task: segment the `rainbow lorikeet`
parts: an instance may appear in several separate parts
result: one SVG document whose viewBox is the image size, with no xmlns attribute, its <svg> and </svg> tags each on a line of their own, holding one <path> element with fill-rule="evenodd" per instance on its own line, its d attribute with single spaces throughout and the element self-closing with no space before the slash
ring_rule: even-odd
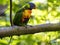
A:
<svg viewBox="0 0 60 45">
<path fill-rule="evenodd" d="M 29 3 L 27 4 L 18 11 L 17 11 L 15 16 L 13 20 L 13 24 L 18 26 L 22 26 L 27 25 L 28 22 L 31 16 L 32 10 L 33 9 L 35 9 L 35 4 L 33 3 Z"/>
</svg>

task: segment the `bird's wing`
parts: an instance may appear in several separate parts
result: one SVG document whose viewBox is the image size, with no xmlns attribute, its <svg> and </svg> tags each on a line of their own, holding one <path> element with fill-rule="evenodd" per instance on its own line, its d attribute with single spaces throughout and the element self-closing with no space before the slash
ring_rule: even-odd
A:
<svg viewBox="0 0 60 45">
<path fill-rule="evenodd" d="M 22 9 L 18 11 L 17 11 L 14 18 L 13 23 L 17 25 L 21 24 L 20 23 L 21 18 L 22 20 L 22 15 L 23 13 Z"/>
</svg>

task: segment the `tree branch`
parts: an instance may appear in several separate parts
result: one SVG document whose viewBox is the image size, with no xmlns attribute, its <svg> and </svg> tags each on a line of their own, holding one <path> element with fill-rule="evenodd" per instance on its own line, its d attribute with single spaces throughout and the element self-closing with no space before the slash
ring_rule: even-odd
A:
<svg viewBox="0 0 60 45">
<path fill-rule="evenodd" d="M 12 0 L 10 0 L 10 21 L 12 27 L 13 25 L 12 14 Z"/>
<path fill-rule="evenodd" d="M 27 26 L 27 28 L 23 26 L 18 27 L 20 26 L 18 26 L 6 27 L 0 28 L 0 37 L 4 37 L 16 35 L 23 35 L 28 34 L 32 34 L 40 32 L 44 32 L 55 31 L 60 31 L 60 23 L 56 23 L 58 24 L 45 24 L 37 25 L 30 27 L 32 26 Z"/>
</svg>

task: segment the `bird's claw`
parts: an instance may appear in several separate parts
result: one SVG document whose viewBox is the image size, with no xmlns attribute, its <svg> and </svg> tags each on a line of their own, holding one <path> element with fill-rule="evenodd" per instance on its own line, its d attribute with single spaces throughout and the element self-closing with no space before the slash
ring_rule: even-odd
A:
<svg viewBox="0 0 60 45">
<path fill-rule="evenodd" d="M 25 25 L 26 28 L 31 27 L 33 26 L 31 25 Z"/>
</svg>

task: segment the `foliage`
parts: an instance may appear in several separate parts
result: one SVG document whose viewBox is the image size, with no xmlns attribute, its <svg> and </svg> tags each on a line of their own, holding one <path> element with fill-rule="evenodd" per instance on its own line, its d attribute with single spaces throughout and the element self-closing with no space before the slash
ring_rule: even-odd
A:
<svg viewBox="0 0 60 45">
<path fill-rule="evenodd" d="M 46 4 L 39 2 L 37 2 L 35 3 L 37 7 L 38 8 L 34 10 L 33 8 L 32 12 L 34 13 L 31 14 L 32 16 L 30 19 L 28 24 L 31 25 L 37 25 L 45 23 L 55 23 L 60 22 L 60 0 L 47 0 L 47 3 Z M 37 33 L 32 35 L 32 34 L 27 35 L 13 36 L 12 40 L 10 44 L 13 45 L 41 45 L 39 44 L 43 45 L 44 42 L 45 44 L 46 45 L 56 45 L 57 42 L 57 45 L 60 41 L 59 37 L 60 39 L 60 32 L 40 32 L 42 33 Z M 5 25 L 7 22 L 7 25 L 11 26 L 10 25 L 9 20 L 9 16 L 10 12 L 9 14 L 10 7 L 9 2 L 11 1 L 7 0 L 0 0 L 0 4 L 5 5 L 6 4 L 8 4 L 8 7 L 5 12 L 6 14 L 6 19 L 4 22 L 4 19 L 1 19 L 4 17 L 1 17 L 0 24 L 4 25 L 2 26 L 7 26 Z M 32 0 L 12 0 L 13 2 L 12 1 L 13 5 L 12 3 L 13 7 L 13 15 L 12 13 L 14 19 L 14 16 L 17 10 L 18 10 L 27 3 L 31 1 Z M 7 45 L 10 39 L 10 37 L 6 37 L 2 39 L 0 39 L 0 45 Z M 8 2 L 9 3 L 7 3 L 7 2 Z M 60 45 L 60 44 L 59 43 L 59 45 Z M 6 23 L 5 22 L 6 21 Z"/>
</svg>

